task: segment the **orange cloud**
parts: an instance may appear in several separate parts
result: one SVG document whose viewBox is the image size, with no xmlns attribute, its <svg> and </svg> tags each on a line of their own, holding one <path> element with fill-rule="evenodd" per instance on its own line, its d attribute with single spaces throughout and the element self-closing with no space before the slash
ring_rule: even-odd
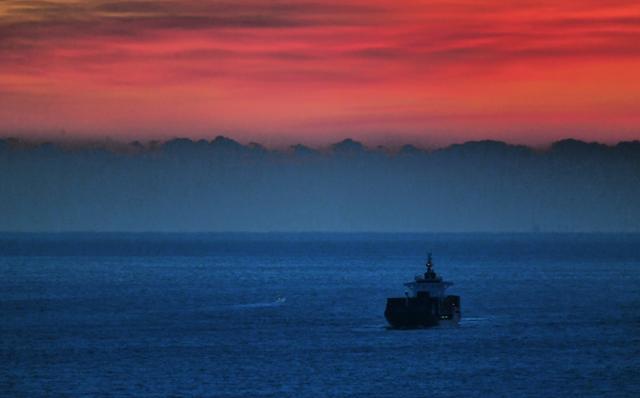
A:
<svg viewBox="0 0 640 398">
<path fill-rule="evenodd" d="M 268 138 L 318 143 L 346 135 L 373 140 L 388 136 L 404 136 L 435 143 L 474 138 L 500 138 L 515 142 L 538 143 L 568 135 L 604 141 L 638 138 L 640 83 L 633 72 L 640 68 L 640 7 L 635 1 L 402 1 L 218 1 L 168 0 L 164 1 L 60 0 L 26 2 L 7 0 L 0 4 L 0 131 L 13 134 L 67 130 L 76 135 L 139 138 L 184 135 L 199 137 L 224 132 L 246 140 Z"/>
</svg>

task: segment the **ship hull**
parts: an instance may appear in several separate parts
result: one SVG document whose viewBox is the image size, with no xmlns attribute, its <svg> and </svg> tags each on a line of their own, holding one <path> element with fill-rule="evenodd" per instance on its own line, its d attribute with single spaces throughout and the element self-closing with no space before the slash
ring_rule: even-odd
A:
<svg viewBox="0 0 640 398">
<path fill-rule="evenodd" d="M 427 295 L 421 295 L 418 297 L 394 298 L 387 299 L 387 303 L 384 314 L 387 321 L 392 328 L 405 329 L 433 327 L 441 324 L 445 325 L 456 325 L 460 318 L 459 296 L 448 296 L 443 299 L 433 298 Z"/>
</svg>

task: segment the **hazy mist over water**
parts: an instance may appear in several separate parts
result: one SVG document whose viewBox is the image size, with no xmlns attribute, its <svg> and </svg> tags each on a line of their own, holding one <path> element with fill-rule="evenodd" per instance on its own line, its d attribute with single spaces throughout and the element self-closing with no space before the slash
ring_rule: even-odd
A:
<svg viewBox="0 0 640 398">
<path fill-rule="evenodd" d="M 52 144 L 28 145 L 12 139 L 0 140 L 0 231 L 343 231 L 440 231 L 463 232 L 484 231 L 635 232 L 640 230 L 640 141 L 624 142 L 613 146 L 569 140 L 557 142 L 544 151 L 492 141 L 470 142 L 428 152 L 407 144 L 397 151 L 366 147 L 352 140 L 345 140 L 321 151 L 299 145 L 286 150 L 269 150 L 257 144 L 242 145 L 228 138 L 219 137 L 212 141 L 180 139 L 144 146 L 136 142 L 114 151 L 98 145 L 67 149 Z"/>
</svg>

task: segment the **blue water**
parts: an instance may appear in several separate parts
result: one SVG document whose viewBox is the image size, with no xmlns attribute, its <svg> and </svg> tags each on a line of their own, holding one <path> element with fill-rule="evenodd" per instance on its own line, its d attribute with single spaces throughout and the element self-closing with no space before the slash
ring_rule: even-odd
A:
<svg viewBox="0 0 640 398">
<path fill-rule="evenodd" d="M 275 397 L 481 396 L 530 397 L 552 396 L 609 397 L 640 396 L 640 236 L 636 235 L 223 235 L 4 235 L 0 235 L 0 397 L 71 396 L 150 396 Z M 404 331 L 387 330 L 383 315 L 386 297 L 402 295 L 402 283 L 422 271 L 427 250 L 433 250 L 436 271 L 456 284 L 450 291 L 462 296 L 463 319 L 459 327 Z"/>
</svg>

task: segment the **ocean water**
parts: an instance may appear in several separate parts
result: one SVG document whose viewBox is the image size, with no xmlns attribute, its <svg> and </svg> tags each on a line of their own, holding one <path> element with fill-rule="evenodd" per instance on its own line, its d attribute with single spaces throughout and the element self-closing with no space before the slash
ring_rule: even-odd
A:
<svg viewBox="0 0 640 398">
<path fill-rule="evenodd" d="M 551 396 L 610 397 L 640 397 L 640 235 L 563 235 L 255 234 L 104 234 L 20 235 L 0 234 L 0 397 L 81 396 L 163 397 L 168 396 L 238 397 L 472 397 L 476 396 L 533 397 Z M 403 295 L 403 283 L 422 271 L 428 250 L 433 252 L 437 272 L 455 283 L 449 292 L 461 295 L 463 319 L 458 327 L 402 331 L 387 329 L 383 314 L 386 297 Z"/>
</svg>

